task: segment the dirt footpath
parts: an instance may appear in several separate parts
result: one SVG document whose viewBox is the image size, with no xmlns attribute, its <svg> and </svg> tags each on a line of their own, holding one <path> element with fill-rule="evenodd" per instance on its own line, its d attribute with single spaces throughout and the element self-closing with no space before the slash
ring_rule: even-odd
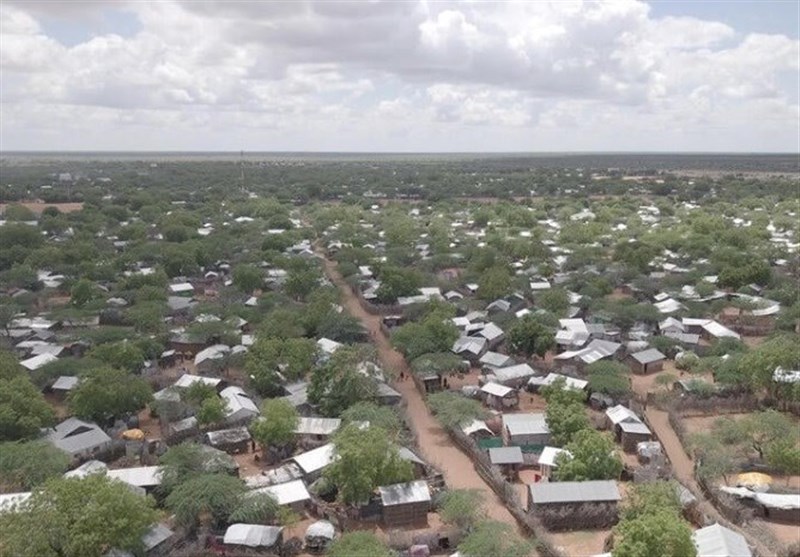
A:
<svg viewBox="0 0 800 557">
<path fill-rule="evenodd" d="M 458 447 L 453 444 L 445 430 L 441 427 L 428 410 L 421 395 L 410 378 L 403 381 L 396 381 L 393 385 L 403 396 L 406 403 L 406 411 L 423 458 L 441 470 L 449 487 L 461 489 L 474 489 L 483 492 L 486 509 L 490 518 L 510 524 L 524 536 L 516 521 L 502 502 L 476 472 L 470 459 Z M 342 291 L 343 304 L 350 314 L 359 319 L 369 331 L 385 370 L 397 379 L 401 370 L 408 375 L 410 371 L 402 355 L 391 347 L 390 343 L 380 328 L 380 318 L 367 313 L 363 308 L 349 286 L 337 271 L 335 263 L 327 259 L 323 259 L 326 276 Z"/>
</svg>

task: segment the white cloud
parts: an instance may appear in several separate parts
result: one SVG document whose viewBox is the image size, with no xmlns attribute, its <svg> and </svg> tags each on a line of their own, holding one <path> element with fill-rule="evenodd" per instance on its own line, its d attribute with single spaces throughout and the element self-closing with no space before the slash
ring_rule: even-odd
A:
<svg viewBox="0 0 800 557">
<path fill-rule="evenodd" d="M 313 149 L 331 145 L 338 149 L 476 150 L 573 149 L 687 149 L 794 150 L 798 148 L 797 78 L 800 68 L 799 41 L 778 35 L 749 34 L 721 23 L 686 17 L 653 18 L 646 3 L 629 0 L 614 2 L 508 2 L 500 3 L 430 2 L 186 2 L 82 3 L 55 11 L 59 26 L 89 21 L 98 10 L 119 10 L 138 19 L 141 30 L 131 36 L 98 33 L 71 47 L 46 34 L 39 18 L 53 15 L 23 1 L 0 4 L 0 67 L 2 79 L 2 148 L 156 148 L 152 138 L 158 134 L 161 148 L 242 148 L 241 141 L 252 141 L 251 149 Z M 213 134 L 197 135 L 202 129 L 213 129 Z"/>
</svg>

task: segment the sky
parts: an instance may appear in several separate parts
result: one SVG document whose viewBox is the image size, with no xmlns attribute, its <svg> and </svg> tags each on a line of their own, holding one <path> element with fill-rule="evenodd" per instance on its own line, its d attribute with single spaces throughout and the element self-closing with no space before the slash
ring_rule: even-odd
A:
<svg viewBox="0 0 800 557">
<path fill-rule="evenodd" d="M 605 151 L 800 152 L 800 2 L 790 1 L 536 1 L 360 0 L 356 1 L 114 0 L 1 0 L 0 5 L 0 150 L 160 151 L 505 152 Z"/>
</svg>

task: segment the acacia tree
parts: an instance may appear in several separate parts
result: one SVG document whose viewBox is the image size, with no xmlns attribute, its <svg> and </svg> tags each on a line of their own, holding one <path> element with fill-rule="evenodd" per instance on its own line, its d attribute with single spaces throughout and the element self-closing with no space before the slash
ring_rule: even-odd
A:
<svg viewBox="0 0 800 557">
<path fill-rule="evenodd" d="M 158 513 L 152 508 L 154 503 L 151 497 L 141 497 L 133 492 L 123 483 L 99 474 L 92 474 L 82 478 L 56 478 L 48 481 L 14 512 L 0 514 L 0 529 L 3 533 L 3 550 L 10 555 L 28 555 L 40 557 L 72 557 L 99 556 L 106 553 L 110 548 L 136 552 L 143 551 L 141 537 L 158 518 Z"/>
<path fill-rule="evenodd" d="M 308 391 L 309 400 L 318 406 L 321 413 L 326 416 L 338 416 L 346 409 L 358 402 L 374 400 L 377 394 L 377 388 L 375 380 L 357 371 L 357 366 L 362 360 L 362 354 L 356 349 L 343 347 L 338 349 L 324 366 L 316 371 L 312 376 Z"/>
<path fill-rule="evenodd" d="M 619 478 L 623 467 L 622 462 L 617 453 L 612 439 L 607 435 L 591 429 L 584 429 L 577 432 L 573 437 L 572 441 L 565 446 L 566 453 L 562 452 L 556 458 L 557 467 L 554 471 L 555 478 L 559 481 L 573 481 L 606 480 Z"/>
<path fill-rule="evenodd" d="M 692 538 L 692 532 L 687 523 L 681 519 L 679 515 L 669 510 L 657 510 L 653 512 L 648 512 L 629 520 L 624 520 L 615 528 L 615 532 L 620 538 L 612 550 L 612 557 L 640 557 L 644 555 L 656 557 L 693 557 L 697 555 L 697 550 Z"/>
<path fill-rule="evenodd" d="M 58 476 L 68 469 L 70 461 L 68 455 L 48 442 L 39 440 L 27 442 L 9 442 L 0 444 L 0 489 L 7 492 L 26 491 L 52 477 Z"/>
<path fill-rule="evenodd" d="M 325 475 L 338 489 L 340 499 L 346 504 L 360 503 L 367 500 L 377 487 L 412 480 L 413 476 L 412 464 L 400 458 L 397 446 L 393 444 L 384 430 L 376 427 L 363 428 L 353 424 L 346 426 L 334 436 L 334 443 L 337 460 L 325 470 Z"/>
<path fill-rule="evenodd" d="M 32 438 L 38 435 L 41 428 L 49 426 L 54 422 L 55 416 L 53 410 L 44 399 L 40 390 L 36 388 L 25 374 L 22 367 L 12 355 L 6 352 L 0 352 L 0 441 L 13 441 L 23 439 Z"/>
<path fill-rule="evenodd" d="M 438 511 L 443 521 L 453 525 L 464 531 L 470 531 L 477 523 L 485 518 L 484 495 L 481 491 L 470 489 L 460 489 L 458 490 L 450 490 L 443 493 L 438 503 Z"/>
<path fill-rule="evenodd" d="M 394 552 L 381 540 L 374 534 L 370 532 L 360 531 L 346 533 L 332 543 L 328 549 L 328 553 L 329 557 L 394 557 Z"/>
<path fill-rule="evenodd" d="M 469 424 L 474 420 L 478 419 L 482 419 L 486 417 L 486 411 L 479 401 L 467 398 L 460 394 L 448 391 L 443 391 L 428 395 L 428 402 L 432 411 L 437 418 L 445 427 L 454 428 L 459 428 Z"/>
<path fill-rule="evenodd" d="M 144 379 L 132 375 L 120 369 L 101 367 L 89 371 L 69 394 L 68 401 L 71 410 L 79 417 L 103 423 L 113 418 L 124 414 L 141 410 L 152 398 L 151 388 Z"/>
<path fill-rule="evenodd" d="M 283 399 L 271 399 L 264 402 L 262 409 L 262 416 L 250 424 L 250 430 L 254 439 L 261 444 L 264 451 L 268 446 L 283 447 L 292 442 L 299 419 L 299 415 L 291 403 Z"/>
<path fill-rule="evenodd" d="M 199 525 L 206 526 L 213 525 L 219 527 L 225 524 L 229 517 L 241 505 L 241 498 L 246 491 L 245 485 L 239 478 L 224 474 L 202 474 L 190 478 L 176 487 L 165 500 L 166 507 L 173 512 L 178 523 L 189 530 L 193 530 Z M 208 520 L 210 524 L 203 524 Z"/>
<path fill-rule="evenodd" d="M 458 553 L 472 557 L 492 557 L 496 556 L 511 557 L 527 557 L 532 552 L 532 546 L 513 531 L 510 525 L 494 521 L 484 521 L 477 524 L 473 531 L 458 545 Z"/>
<path fill-rule="evenodd" d="M 551 328 L 540 322 L 536 316 L 532 314 L 528 314 L 518 321 L 510 328 L 508 336 L 510 349 L 513 353 L 521 355 L 528 358 L 534 355 L 542 357 L 550 350 L 555 347 L 555 338 Z"/>
</svg>

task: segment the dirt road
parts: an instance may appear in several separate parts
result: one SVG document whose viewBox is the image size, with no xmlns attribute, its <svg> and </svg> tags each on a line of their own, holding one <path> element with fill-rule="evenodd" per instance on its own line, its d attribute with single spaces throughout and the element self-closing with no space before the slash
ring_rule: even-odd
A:
<svg viewBox="0 0 800 557">
<path fill-rule="evenodd" d="M 458 447 L 453 444 L 448 435 L 431 414 L 411 378 L 404 381 L 396 380 L 393 386 L 402 394 L 407 405 L 406 411 L 417 439 L 418 445 L 424 459 L 441 470 L 449 487 L 461 489 L 474 489 L 483 492 L 486 509 L 490 518 L 510 524 L 522 534 L 515 519 L 506 508 L 503 503 L 475 471 L 471 461 Z M 341 290 L 343 304 L 350 314 L 359 319 L 370 332 L 385 370 L 397 379 L 402 371 L 408 375 L 410 371 L 402 355 L 393 349 L 380 327 L 380 318 L 367 313 L 363 308 L 349 286 L 339 274 L 335 263 L 327 259 L 323 259 L 326 276 Z"/>
</svg>

